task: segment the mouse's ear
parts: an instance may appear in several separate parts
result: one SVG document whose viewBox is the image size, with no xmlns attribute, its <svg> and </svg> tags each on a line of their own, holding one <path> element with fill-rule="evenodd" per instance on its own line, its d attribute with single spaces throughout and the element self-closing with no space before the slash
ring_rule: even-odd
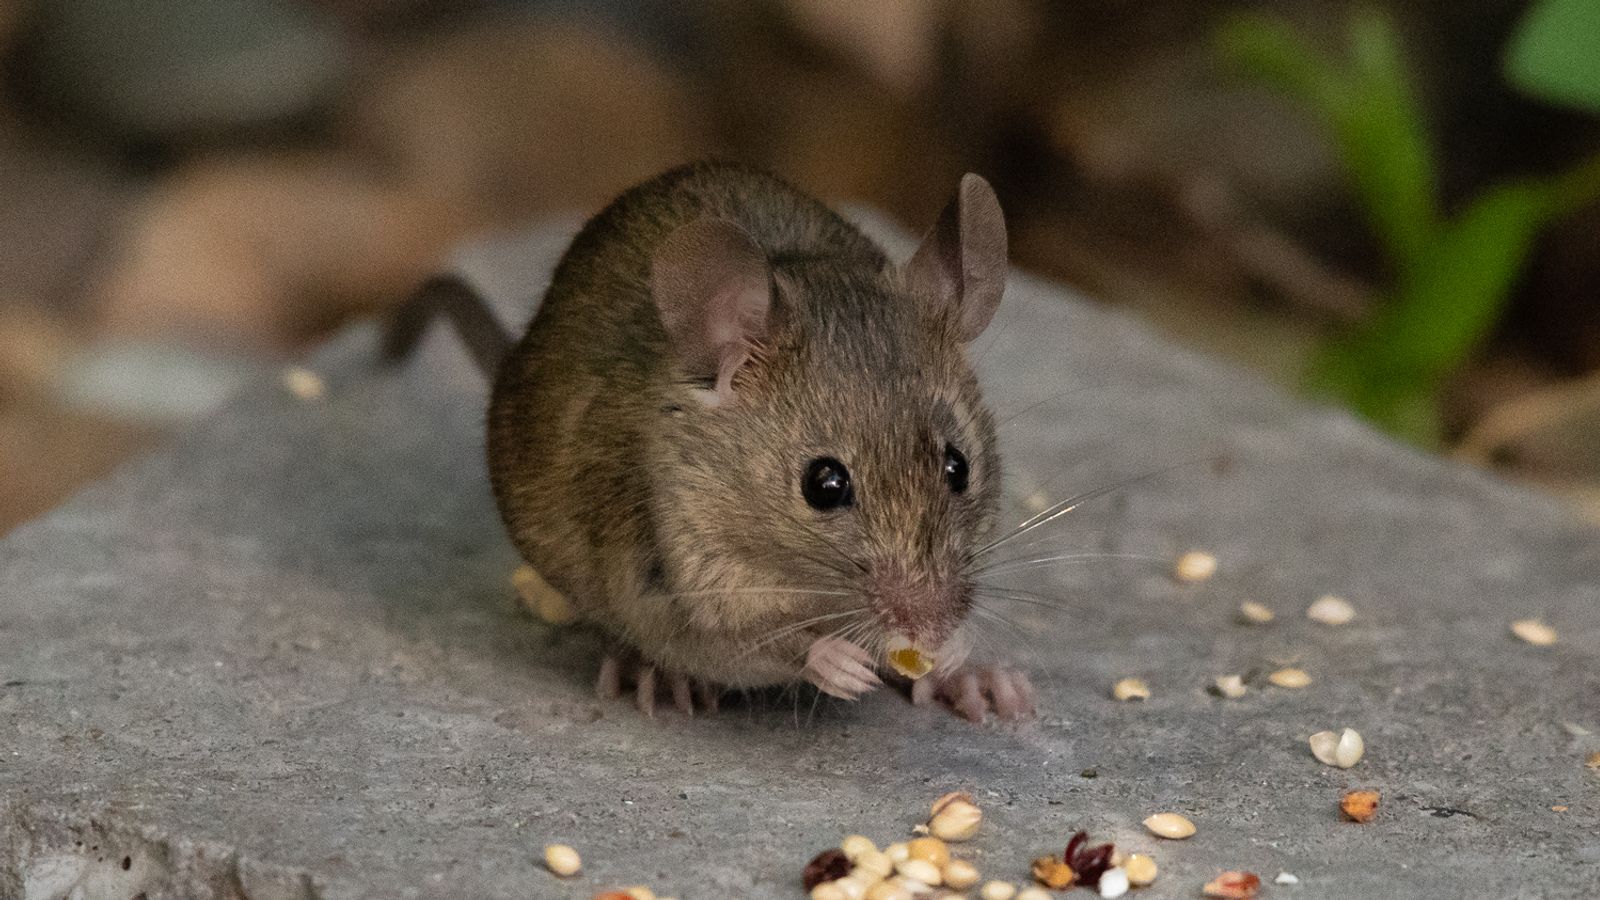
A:
<svg viewBox="0 0 1600 900">
<path fill-rule="evenodd" d="M 731 395 L 733 374 L 748 359 L 751 346 L 767 336 L 771 303 L 771 274 L 765 252 L 743 228 L 724 219 L 703 218 L 678 227 L 658 246 L 652 259 L 651 290 L 663 325 L 677 357 L 691 377 L 715 380 L 715 401 L 727 400 Z"/>
<path fill-rule="evenodd" d="M 1002 209 L 989 183 L 979 175 L 969 173 L 962 177 L 958 190 L 904 268 L 907 283 L 914 295 L 928 298 L 954 309 L 961 339 L 971 341 L 986 329 L 1002 297 L 1007 271 L 1007 236 Z"/>
</svg>

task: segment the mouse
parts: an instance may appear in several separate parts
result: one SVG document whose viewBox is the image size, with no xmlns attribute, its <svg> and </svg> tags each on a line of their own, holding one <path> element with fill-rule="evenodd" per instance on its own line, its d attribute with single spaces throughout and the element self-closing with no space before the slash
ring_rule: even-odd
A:
<svg viewBox="0 0 1600 900">
<path fill-rule="evenodd" d="M 595 688 L 609 699 L 628 693 L 647 716 L 664 700 L 685 714 L 714 711 L 725 692 L 809 683 L 823 694 L 851 701 L 891 685 L 917 704 L 941 704 L 969 720 L 1022 720 L 1036 715 L 1036 693 L 1025 673 L 996 661 L 973 662 L 974 564 L 998 514 L 1002 471 L 995 424 L 972 364 L 971 346 L 989 325 L 1003 296 L 1008 266 L 1005 218 L 992 187 L 979 175 L 967 174 L 908 260 L 894 263 L 880 246 L 828 206 L 773 174 L 741 164 L 705 160 L 672 169 L 625 191 L 581 228 L 560 260 L 525 334 L 509 335 L 469 283 L 449 274 L 430 281 L 393 316 L 383 342 L 387 360 L 403 359 L 433 319 L 451 320 L 491 383 L 484 451 L 493 495 L 510 541 L 529 564 L 607 644 Z"/>
</svg>

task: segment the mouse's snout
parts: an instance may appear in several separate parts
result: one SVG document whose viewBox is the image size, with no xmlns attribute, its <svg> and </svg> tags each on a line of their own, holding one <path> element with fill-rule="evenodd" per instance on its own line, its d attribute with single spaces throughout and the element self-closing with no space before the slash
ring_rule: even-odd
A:
<svg viewBox="0 0 1600 900">
<path fill-rule="evenodd" d="M 913 646 L 932 650 L 943 647 L 960 625 L 970 601 L 970 584 L 956 573 L 931 570 L 913 571 L 904 566 L 891 564 L 875 567 L 869 580 L 868 599 L 878 615 L 885 634 L 903 640 Z"/>
</svg>

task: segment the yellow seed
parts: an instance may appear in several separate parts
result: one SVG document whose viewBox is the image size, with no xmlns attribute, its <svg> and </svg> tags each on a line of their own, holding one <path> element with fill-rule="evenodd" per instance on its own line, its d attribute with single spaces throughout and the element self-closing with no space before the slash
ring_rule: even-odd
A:
<svg viewBox="0 0 1600 900">
<path fill-rule="evenodd" d="M 862 873 L 872 876 L 873 881 L 885 879 L 891 874 L 894 868 L 894 863 L 887 854 L 876 850 L 871 850 L 863 853 L 853 861 L 854 865 L 853 873 Z"/>
<path fill-rule="evenodd" d="M 1123 864 L 1131 885 L 1144 886 L 1153 882 L 1158 874 L 1158 867 L 1152 857 L 1142 854 L 1131 854 Z"/>
<path fill-rule="evenodd" d="M 1588 757 L 1585 764 L 1587 768 L 1600 769 L 1600 751 L 1597 751 Z"/>
<path fill-rule="evenodd" d="M 1052 900 L 1051 895 L 1041 888 L 1035 887 L 1026 887 L 1015 896 L 1015 900 Z"/>
<path fill-rule="evenodd" d="M 921 678 L 933 669 L 936 661 L 935 654 L 915 646 L 905 637 L 897 635 L 889 641 L 887 652 L 887 662 L 897 673 L 914 680 Z"/>
<path fill-rule="evenodd" d="M 870 839 L 858 834 L 848 836 L 841 841 L 840 848 L 847 858 L 854 862 L 864 853 L 877 850 L 876 846 Z"/>
<path fill-rule="evenodd" d="M 957 842 L 969 840 L 977 833 L 982 820 L 982 810 L 968 800 L 958 799 L 943 806 L 929 823 L 930 834 L 943 840 Z"/>
<path fill-rule="evenodd" d="M 1063 890 L 1072 885 L 1076 875 L 1073 869 L 1059 858 L 1052 856 L 1036 858 L 1031 864 L 1031 873 L 1038 883 L 1055 890 Z"/>
<path fill-rule="evenodd" d="M 838 888 L 846 900 L 864 900 L 870 885 L 852 875 L 852 876 L 830 882 Z"/>
<path fill-rule="evenodd" d="M 1252 624 L 1267 624 L 1275 618 L 1273 611 L 1264 605 L 1253 601 L 1246 601 L 1241 604 L 1239 610 L 1241 618 L 1245 621 Z"/>
<path fill-rule="evenodd" d="M 1228 675 L 1215 678 L 1215 685 L 1218 692 L 1223 696 L 1230 699 L 1237 699 L 1246 695 L 1247 689 L 1241 676 L 1235 675 Z"/>
<path fill-rule="evenodd" d="M 1272 684 L 1282 688 L 1297 689 L 1307 687 L 1312 681 L 1311 677 L 1303 670 L 1296 668 L 1284 668 L 1272 672 L 1268 677 Z"/>
<path fill-rule="evenodd" d="M 976 867 L 969 862 L 962 860 L 950 860 L 943 868 L 941 873 L 944 884 L 949 887 L 959 891 L 963 891 L 977 884 L 980 878 L 980 874 Z"/>
<path fill-rule="evenodd" d="M 909 888 L 893 881 L 882 881 L 870 888 L 865 895 L 865 900 L 913 900 L 915 895 Z"/>
<path fill-rule="evenodd" d="M 1112 694 L 1115 699 L 1121 701 L 1144 700 L 1151 696 L 1150 688 L 1141 679 L 1129 677 L 1117 681 L 1112 688 Z"/>
<path fill-rule="evenodd" d="M 938 886 L 941 882 L 941 874 L 938 866 L 924 859 L 910 858 L 896 863 L 896 870 L 898 874 L 930 886 Z"/>
<path fill-rule="evenodd" d="M 1332 626 L 1344 625 L 1353 619 L 1355 612 L 1351 604 L 1342 598 L 1332 595 L 1325 595 L 1313 603 L 1306 611 L 1307 617 L 1315 621 Z"/>
<path fill-rule="evenodd" d="M 813 888 L 810 894 L 810 900 L 849 900 L 844 888 L 840 887 L 837 882 L 824 882 Z"/>
<path fill-rule="evenodd" d="M 1196 833 L 1196 827 L 1190 820 L 1180 814 L 1172 813 L 1160 813 L 1148 817 L 1143 824 L 1153 834 L 1160 837 L 1176 840 L 1186 839 Z"/>
<path fill-rule="evenodd" d="M 997 880 L 993 880 L 984 884 L 980 892 L 980 900 L 1013 900 L 1017 893 L 1017 888 L 1011 883 Z"/>
<path fill-rule="evenodd" d="M 897 842 L 889 844 L 885 849 L 884 852 L 890 861 L 897 864 L 910 858 L 909 845 L 903 842 Z"/>
<path fill-rule="evenodd" d="M 1197 583 L 1207 580 L 1215 574 L 1218 565 L 1216 557 L 1203 551 L 1189 551 L 1180 556 L 1175 563 L 1174 575 L 1177 580 L 1184 583 Z"/>
<path fill-rule="evenodd" d="M 1517 620 L 1511 624 L 1511 629 L 1517 637 L 1530 644 L 1537 646 L 1548 646 L 1556 643 L 1557 635 L 1555 629 L 1536 619 Z"/>
<path fill-rule="evenodd" d="M 567 845 L 553 844 L 545 847 L 544 855 L 546 865 L 551 872 L 561 877 L 569 877 L 578 873 L 581 868 L 581 859 L 576 850 Z"/>
<path fill-rule="evenodd" d="M 907 844 L 910 859 L 920 859 L 925 860 L 936 867 L 942 867 L 950 861 L 950 852 L 948 846 L 943 840 L 933 837 L 923 837 L 912 840 Z"/>
</svg>

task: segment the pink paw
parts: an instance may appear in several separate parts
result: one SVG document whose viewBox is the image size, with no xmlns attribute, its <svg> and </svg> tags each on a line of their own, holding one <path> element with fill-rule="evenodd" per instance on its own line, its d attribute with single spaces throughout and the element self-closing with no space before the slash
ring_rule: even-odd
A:
<svg viewBox="0 0 1600 900">
<path fill-rule="evenodd" d="M 636 707 L 647 717 L 653 717 L 658 698 L 662 695 L 668 697 L 675 708 L 686 715 L 693 716 L 697 706 L 706 713 L 717 713 L 721 689 L 713 685 L 697 682 L 687 676 L 665 672 L 631 655 L 607 654 L 602 663 L 596 683 L 596 692 L 602 699 L 616 699 L 630 686 L 634 690 Z"/>
<path fill-rule="evenodd" d="M 883 684 L 873 668 L 873 659 L 865 650 L 850 642 L 835 637 L 823 637 L 815 641 L 808 650 L 803 671 L 804 677 L 825 694 L 847 700 L 854 700 Z"/>
<path fill-rule="evenodd" d="M 982 723 L 991 712 L 1001 721 L 1016 721 L 1033 717 L 1036 713 L 1036 693 L 1027 676 L 1020 671 L 996 667 L 981 667 L 969 666 L 944 674 L 935 672 L 911 684 L 911 701 L 917 705 L 926 705 L 936 700 L 942 702 L 953 711 L 972 722 Z"/>
</svg>

